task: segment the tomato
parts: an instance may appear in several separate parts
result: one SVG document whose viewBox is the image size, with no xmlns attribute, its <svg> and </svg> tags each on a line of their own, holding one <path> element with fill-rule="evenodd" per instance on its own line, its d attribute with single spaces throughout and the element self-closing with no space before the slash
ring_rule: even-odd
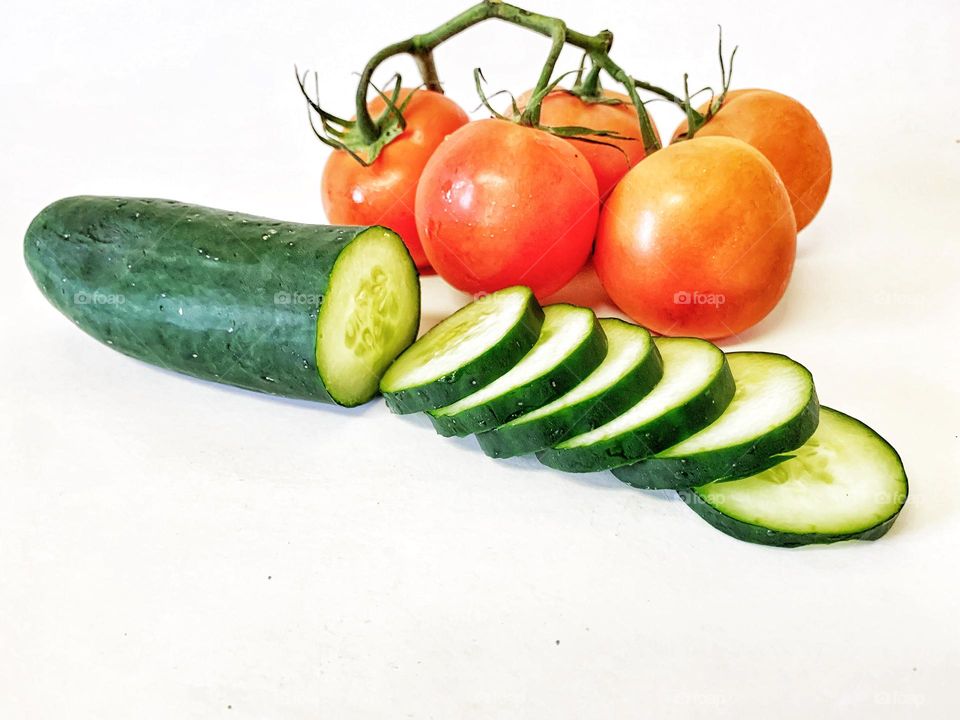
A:
<svg viewBox="0 0 960 720">
<path fill-rule="evenodd" d="M 450 284 L 466 292 L 492 291 L 519 283 L 528 286 L 542 299 L 566 284 L 584 264 L 590 252 L 598 218 L 597 185 L 592 170 L 577 147 L 546 132 L 498 119 L 474 121 L 448 136 L 426 164 L 416 194 L 416 223 L 427 257 L 435 270 Z"/>
<path fill-rule="evenodd" d="M 692 335 L 707 338 L 718 338 L 740 333 L 765 317 L 780 300 L 788 284 L 796 253 L 796 225 L 786 188 L 770 162 L 760 152 L 740 140 L 722 137 L 698 137 L 656 152 L 623 177 L 605 204 L 598 229 L 594 260 L 599 278 L 616 304 L 634 320 L 663 335 Z"/>
<path fill-rule="evenodd" d="M 831 153 L 824 134 L 813 115 L 799 102 L 785 95 L 768 90 L 756 89 L 742 89 L 729 92 L 720 110 L 696 133 L 696 137 L 715 136 L 726 136 L 740 139 L 756 148 L 767 157 L 779 173 L 789 193 L 799 230 L 807 226 L 822 206 L 830 185 L 832 170 Z M 686 132 L 687 125 L 685 121 L 677 128 L 674 137 Z M 699 112 L 705 112 L 708 105 L 704 105 Z"/>
<path fill-rule="evenodd" d="M 427 267 L 427 260 L 417 234 L 414 213 L 416 187 L 424 166 L 444 137 L 468 122 L 469 118 L 461 108 L 442 94 L 426 90 L 401 89 L 398 102 L 402 102 L 411 92 L 415 92 L 403 112 L 407 124 L 404 132 L 388 144 L 370 166 L 363 166 L 344 151 L 338 150 L 331 154 L 323 170 L 322 197 L 325 211 L 330 223 L 352 225 L 385 225 L 400 234 L 418 267 Z M 387 108 L 382 98 L 378 97 L 367 104 L 372 116 L 376 118 Z"/>
<path fill-rule="evenodd" d="M 616 147 L 585 142 L 572 139 L 568 140 L 582 153 L 595 173 L 601 200 L 605 199 L 623 175 L 646 156 L 636 111 L 627 95 L 607 90 L 602 91 L 605 98 L 619 100 L 620 104 L 589 103 L 564 90 L 555 90 L 548 94 L 541 103 L 540 123 L 545 126 L 576 126 L 609 131 L 634 140 L 620 140 L 599 136 L 585 136 L 589 139 L 611 144 Z M 518 107 L 525 108 L 531 94 L 529 90 L 517 99 Z"/>
</svg>

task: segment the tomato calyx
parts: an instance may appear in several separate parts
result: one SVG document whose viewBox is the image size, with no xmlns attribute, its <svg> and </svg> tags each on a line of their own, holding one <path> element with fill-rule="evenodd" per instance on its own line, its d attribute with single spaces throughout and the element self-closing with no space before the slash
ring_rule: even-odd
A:
<svg viewBox="0 0 960 720">
<path fill-rule="evenodd" d="M 723 48 L 722 27 L 718 26 L 719 33 L 718 44 L 718 53 L 721 76 L 721 90 L 720 94 L 714 93 L 713 88 L 708 86 L 699 90 L 691 95 L 688 86 L 688 75 L 684 73 L 684 101 L 682 106 L 687 118 L 687 131 L 677 136 L 676 140 L 688 140 L 693 138 L 698 130 L 713 118 L 723 105 L 729 90 L 732 79 L 734 59 L 739 46 L 735 46 L 729 57 L 729 61 L 725 62 Z M 696 111 L 693 98 L 697 95 L 708 90 L 711 92 L 711 99 L 705 113 Z"/>
<path fill-rule="evenodd" d="M 387 145 L 405 131 L 406 123 L 403 113 L 416 91 L 411 92 L 401 100 L 401 78 L 399 74 L 394 75 L 392 88 L 389 95 L 376 86 L 370 83 L 386 106 L 379 116 L 373 120 L 375 131 L 372 135 L 365 133 L 357 121 L 341 118 L 323 109 L 319 103 L 318 73 L 314 72 L 315 92 L 312 97 L 306 87 L 309 70 L 302 75 L 295 67 L 299 87 L 308 105 L 308 117 L 312 131 L 321 142 L 337 150 L 343 150 L 364 167 L 371 165 Z"/>
<path fill-rule="evenodd" d="M 541 124 L 538 120 L 531 120 L 529 109 L 535 103 L 538 108 L 543 99 L 552 92 L 564 92 L 572 95 L 577 94 L 571 89 L 557 87 L 559 83 L 571 73 L 565 73 L 541 90 L 534 92 L 525 108 L 520 108 L 514 96 L 506 90 L 499 91 L 490 96 L 485 93 L 483 85 L 486 81 L 480 68 L 475 68 L 474 73 L 476 89 L 483 105 L 495 118 L 539 130 L 563 139 L 572 139 L 584 143 L 608 146 L 623 153 L 623 149 L 612 143 L 597 138 L 625 141 L 636 141 L 636 138 L 626 136 L 611 130 L 599 129 L 582 126 L 553 126 Z M 505 115 L 497 110 L 490 101 L 499 94 L 507 94 L 511 101 L 510 116 Z"/>
</svg>

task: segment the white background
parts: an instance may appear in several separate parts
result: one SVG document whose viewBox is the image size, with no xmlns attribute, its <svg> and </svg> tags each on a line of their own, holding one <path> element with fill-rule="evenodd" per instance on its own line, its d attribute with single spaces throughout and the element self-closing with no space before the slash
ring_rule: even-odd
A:
<svg viewBox="0 0 960 720">
<path fill-rule="evenodd" d="M 956 3 L 860 3 L 536 2 L 580 31 L 616 30 L 615 57 L 637 76 L 677 89 L 686 70 L 696 86 L 716 80 L 716 23 L 740 46 L 734 85 L 770 87 L 802 99 L 818 117 L 832 144 L 835 180 L 823 212 L 801 236 L 796 273 L 782 306 L 732 347 L 784 351 L 813 369 L 822 400 L 868 421 L 899 448 L 911 479 L 911 500 L 892 532 L 880 541 L 790 551 L 747 545 L 716 532 L 670 495 L 633 491 L 607 475 L 567 476 L 525 461 L 491 462 L 469 440 L 441 440 L 423 419 L 391 417 L 379 401 L 355 412 L 275 399 L 174 376 L 119 355 L 85 336 L 47 305 L 23 267 L 20 242 L 31 217 L 56 197 L 85 193 L 168 197 L 291 220 L 323 221 L 318 182 L 326 151 L 309 132 L 292 65 L 320 69 L 323 101 L 348 114 L 356 76 L 368 56 L 387 43 L 434 26 L 462 7 L 450 2 L 87 2 L 16 2 L 5 5 L 0 49 L 2 213 L 0 219 L 0 710 L 1 718 L 425 718 L 956 717 L 960 645 L 957 302 L 960 291 L 960 116 Z M 489 24 L 455 40 L 437 54 L 450 95 L 475 108 L 471 69 L 481 64 L 492 88 L 526 89 L 535 78 L 547 42 L 522 31 Z M 435 279 L 425 282 L 426 317 L 431 323 L 458 305 L 459 297 Z M 680 115 L 660 102 L 650 107 L 666 136 Z"/>
</svg>

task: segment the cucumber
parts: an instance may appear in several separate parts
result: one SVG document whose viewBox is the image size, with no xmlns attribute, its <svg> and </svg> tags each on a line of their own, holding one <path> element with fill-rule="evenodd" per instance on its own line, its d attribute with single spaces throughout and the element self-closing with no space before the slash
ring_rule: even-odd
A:
<svg viewBox="0 0 960 720">
<path fill-rule="evenodd" d="M 404 414 L 443 407 L 459 400 L 494 381 L 526 355 L 538 340 L 544 316 L 543 311 L 528 287 L 515 286 L 492 293 L 470 303 L 439 323 L 404 352 L 390 367 L 381 379 L 380 389 L 389 408 L 395 413 Z"/>
<path fill-rule="evenodd" d="M 608 346 L 604 333 L 592 310 L 565 304 L 555 304 L 544 308 L 544 320 L 538 341 L 525 357 L 499 378 L 472 394 L 452 404 L 429 412 L 430 417 L 438 433 L 447 436 L 463 436 L 496 427 L 548 403 L 580 383 L 603 361 Z"/>
<path fill-rule="evenodd" d="M 631 463 L 659 452 L 690 436 L 719 417 L 734 396 L 735 384 L 725 356 L 717 347 L 706 341 L 693 338 L 660 338 L 655 341 L 663 361 L 663 377 L 650 393 L 622 414 L 598 428 L 566 440 L 537 454 L 541 462 L 551 467 L 572 472 L 589 472 L 608 469 Z"/>
<path fill-rule="evenodd" d="M 737 352 L 726 355 L 737 388 L 731 404 L 715 422 L 680 443 L 638 463 L 613 469 L 613 474 L 620 480 L 636 487 L 654 489 L 692 487 L 715 480 L 755 474 L 772 458 L 797 448 L 808 440 L 817 427 L 819 406 L 812 376 L 806 368 L 784 355 L 758 352 Z"/>
<path fill-rule="evenodd" d="M 696 488 L 679 490 L 680 495 L 691 508 L 715 528 L 738 539 L 761 544 L 788 547 L 852 539 L 876 540 L 890 529 L 907 499 L 908 483 L 902 462 L 895 450 L 866 424 L 835 410 L 822 406 L 818 428 L 809 440 L 796 451 L 795 457 L 751 477 L 725 482 L 714 482 Z"/>
<path fill-rule="evenodd" d="M 417 270 L 398 235 L 383 227 L 337 227 L 289 223 L 165 200 L 86 196 L 59 200 L 42 211 L 31 223 L 24 241 L 25 261 L 39 287 L 55 307 L 91 336 L 132 357 L 196 377 L 276 395 L 356 406 L 377 393 L 379 377 L 396 356 L 414 340 L 419 321 L 419 287 Z"/>
<path fill-rule="evenodd" d="M 648 331 L 641 327 L 613 318 L 604 318 L 599 321 L 609 344 L 603 363 L 582 382 L 558 399 L 501 426 L 476 435 L 480 446 L 488 456 L 502 458 L 536 452 L 603 424 L 624 412 L 652 389 L 662 376 L 661 359 Z"/>
</svg>

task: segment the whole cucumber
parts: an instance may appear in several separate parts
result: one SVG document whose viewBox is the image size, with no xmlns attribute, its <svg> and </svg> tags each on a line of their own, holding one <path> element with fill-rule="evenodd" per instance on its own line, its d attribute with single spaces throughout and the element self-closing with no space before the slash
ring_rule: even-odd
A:
<svg viewBox="0 0 960 720">
<path fill-rule="evenodd" d="M 45 208 L 30 224 L 24 243 L 26 263 L 38 286 L 55 307 L 91 336 L 128 355 L 187 375 L 272 394 L 351 406 L 370 400 L 386 367 L 414 339 L 419 323 L 419 284 L 416 269 L 399 236 L 385 228 L 342 227 L 289 223 L 166 200 L 86 196 L 62 199 Z"/>
</svg>

